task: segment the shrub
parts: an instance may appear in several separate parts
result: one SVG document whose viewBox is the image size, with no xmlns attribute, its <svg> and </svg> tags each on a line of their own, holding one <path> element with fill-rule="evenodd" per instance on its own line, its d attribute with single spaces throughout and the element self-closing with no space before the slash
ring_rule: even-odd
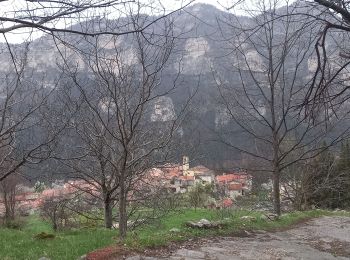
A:
<svg viewBox="0 0 350 260">
<path fill-rule="evenodd" d="M 208 200 L 210 199 L 210 195 L 212 195 L 213 191 L 213 187 L 211 184 L 207 184 L 197 183 L 187 192 L 187 196 L 189 204 L 196 209 L 197 208 L 202 207 L 207 204 Z"/>
<path fill-rule="evenodd" d="M 63 228 L 63 227 L 67 226 L 69 219 L 69 211 L 66 207 L 67 202 L 70 199 L 64 196 L 53 196 L 45 199 L 41 207 L 40 211 L 40 215 L 45 219 L 50 222 L 54 231 L 56 231 Z"/>
<path fill-rule="evenodd" d="M 6 220 L 4 221 L 4 225 L 6 228 L 20 230 L 24 227 L 26 223 L 23 219 L 18 218 L 16 219 L 10 220 Z"/>
</svg>

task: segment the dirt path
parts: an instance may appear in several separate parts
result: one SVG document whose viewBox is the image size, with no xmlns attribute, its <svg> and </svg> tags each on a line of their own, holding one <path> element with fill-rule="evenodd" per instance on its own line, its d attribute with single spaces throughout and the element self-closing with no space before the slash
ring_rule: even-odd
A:
<svg viewBox="0 0 350 260">
<path fill-rule="evenodd" d="M 199 246 L 189 249 L 187 247 L 175 250 L 168 255 L 164 255 L 155 257 L 143 256 L 135 256 L 127 258 L 129 260 L 154 260 L 158 259 L 185 260 L 203 259 L 214 260 L 262 259 L 271 260 L 284 259 L 288 260 L 297 259 L 309 260 L 338 259 L 350 259 L 350 217 L 323 217 L 310 221 L 290 230 L 272 233 L 260 232 L 250 236 L 242 238 L 242 237 L 221 238 L 209 240 L 205 240 Z"/>
</svg>

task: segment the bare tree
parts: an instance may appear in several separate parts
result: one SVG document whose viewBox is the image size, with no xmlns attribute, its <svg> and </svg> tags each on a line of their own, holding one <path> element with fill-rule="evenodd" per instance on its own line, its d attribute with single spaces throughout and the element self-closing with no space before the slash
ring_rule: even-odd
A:
<svg viewBox="0 0 350 260">
<path fill-rule="evenodd" d="M 179 129 L 188 102 L 176 114 L 170 103 L 170 109 L 164 114 L 158 112 L 163 109 L 158 103 L 165 99 L 169 101 L 168 95 L 176 90 L 179 74 L 175 75 L 171 84 L 166 86 L 162 82 L 163 74 L 168 68 L 168 62 L 175 45 L 176 38 L 173 29 L 173 21 L 169 19 L 164 19 L 154 27 L 145 32 L 138 32 L 125 36 L 121 39 L 113 36 L 108 42 L 108 49 L 104 38 L 86 39 L 90 52 L 82 51 L 80 54 L 85 64 L 87 73 L 72 65 L 67 57 L 62 56 L 65 62 L 62 68 L 70 81 L 79 94 L 71 104 L 79 104 L 79 114 L 72 124 L 83 145 L 76 159 L 71 160 L 70 166 L 80 177 L 97 186 L 100 191 L 107 190 L 101 194 L 108 195 L 112 203 L 117 198 L 119 209 L 119 234 L 122 239 L 126 237 L 128 214 L 128 202 L 133 199 L 131 192 L 135 185 L 150 169 L 162 165 L 171 159 L 174 137 Z M 131 13 L 129 18 L 135 29 L 143 26 L 148 18 L 140 14 L 138 9 L 137 14 Z"/>
<path fill-rule="evenodd" d="M 63 93 L 62 98 L 66 104 L 67 109 L 72 110 L 77 109 L 71 123 L 65 132 L 65 135 L 61 140 L 68 148 L 57 151 L 60 155 L 55 157 L 64 165 L 69 169 L 68 176 L 73 179 L 83 180 L 76 184 L 72 184 L 72 186 L 94 197 L 102 202 L 104 206 L 105 228 L 112 228 L 112 223 L 113 219 L 112 214 L 113 207 L 117 200 L 118 195 L 119 181 L 114 170 L 112 161 L 112 151 L 110 147 L 112 140 L 106 129 L 103 128 L 89 107 L 82 99 L 78 100 L 72 98 L 67 92 Z M 65 151 L 66 156 L 63 159 L 62 150 Z"/>
<path fill-rule="evenodd" d="M 69 203 L 70 198 L 64 195 L 56 195 L 45 198 L 42 204 L 40 209 L 40 213 L 42 217 L 50 222 L 54 231 L 56 231 L 65 227 L 70 217 L 70 213 L 67 207 L 68 201 Z"/>
<path fill-rule="evenodd" d="M 333 111 L 329 111 L 329 117 L 333 119 L 326 124 L 327 120 L 320 116 L 311 121 L 300 114 L 296 108 L 303 100 L 309 88 L 309 75 L 307 69 L 307 61 L 312 52 L 312 45 L 316 31 L 308 22 L 300 23 L 300 16 L 294 15 L 298 8 L 294 6 L 289 6 L 279 9 L 280 1 L 263 1 L 256 5 L 254 9 L 255 13 L 248 19 L 243 21 L 237 18 L 220 23 L 227 48 L 233 55 L 233 66 L 228 68 L 235 78 L 233 84 L 222 80 L 218 71 L 214 73 L 217 81 L 224 112 L 234 123 L 225 129 L 224 133 L 220 133 L 220 140 L 230 147 L 252 156 L 261 161 L 265 167 L 254 170 L 264 171 L 271 174 L 273 181 L 273 190 L 274 210 L 277 215 L 281 214 L 280 194 L 280 182 L 281 176 L 289 168 L 297 162 L 308 160 L 317 154 L 322 150 L 318 144 L 323 139 L 330 138 L 330 145 L 339 141 L 346 131 L 337 129 L 337 120 Z M 225 30 L 230 30 L 233 34 L 227 35 Z M 332 137 L 329 132 L 338 130 Z M 246 141 L 242 146 L 242 138 Z"/>
<path fill-rule="evenodd" d="M 2 159 L 17 161 L 0 174 L 0 182 L 29 162 L 38 164 L 43 158 L 47 158 L 51 150 L 50 145 L 52 145 L 58 133 L 57 128 L 51 125 L 51 132 L 47 131 L 47 138 L 33 144 L 29 147 L 23 148 L 16 153 L 14 148 L 22 144 L 18 139 L 17 133 L 24 129 L 32 128 L 39 124 L 38 120 L 46 120 L 45 124 L 49 124 L 46 119 L 52 117 L 42 107 L 47 103 L 51 93 L 55 91 L 55 85 L 52 89 L 46 88 L 44 80 L 40 82 L 33 80 L 39 77 L 34 72 L 36 67 L 28 66 L 29 45 L 25 43 L 15 46 L 10 44 L 8 37 L 10 33 L 29 33 L 39 31 L 50 34 L 55 40 L 60 42 L 61 47 L 66 45 L 71 48 L 85 37 L 93 37 L 101 35 L 126 35 L 130 33 L 136 33 L 143 34 L 149 27 L 188 5 L 191 1 L 177 10 L 169 12 L 160 4 L 156 1 L 145 2 L 130 0 L 105 1 L 101 0 L 67 1 L 25 1 L 13 3 L 7 0 L 2 0 L 0 4 L 0 31 L 6 43 L 0 46 L 1 55 L 7 62 L 3 67 L 9 67 L 7 71 L 0 70 L 1 83 L 1 108 L 0 136 L 1 148 L 6 147 L 6 156 Z M 143 23 L 136 27 L 131 19 L 123 18 L 131 10 L 139 10 L 143 8 L 147 9 L 151 13 L 155 14 L 154 19 L 144 19 Z M 82 38 L 71 44 L 67 42 L 79 34 Z M 62 130 L 66 123 L 62 122 L 58 128 Z M 16 160 L 12 160 L 14 155 L 16 154 Z M 34 114 L 43 113 L 38 117 Z M 45 77 L 40 74 L 39 78 Z"/>
</svg>

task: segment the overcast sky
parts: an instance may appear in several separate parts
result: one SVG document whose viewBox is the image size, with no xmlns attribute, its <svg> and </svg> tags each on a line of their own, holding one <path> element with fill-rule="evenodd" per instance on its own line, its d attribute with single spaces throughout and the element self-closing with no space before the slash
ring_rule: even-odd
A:
<svg viewBox="0 0 350 260">
<path fill-rule="evenodd" d="M 13 0 L 8 1 L 0 2 L 0 16 L 10 16 L 14 15 L 8 12 L 12 10 L 25 7 L 25 1 Z M 152 0 L 155 1 L 159 1 L 165 8 L 169 12 L 175 10 L 188 3 L 192 0 Z M 194 3 L 204 3 L 213 5 L 221 10 L 225 10 L 225 7 L 232 6 L 233 3 L 240 0 L 195 0 Z M 6 34 L 7 40 L 12 43 L 18 43 L 23 42 L 24 39 L 28 39 L 28 33 L 23 33 L 23 30 L 16 30 L 15 32 Z M 39 38 L 42 34 L 37 32 L 32 33 L 31 39 Z M 4 39 L 2 35 L 0 35 L 0 42 L 4 42 Z M 253 1 L 255 0 L 246 0 L 246 2 Z M 141 0 L 146 2 L 150 0 Z"/>
</svg>

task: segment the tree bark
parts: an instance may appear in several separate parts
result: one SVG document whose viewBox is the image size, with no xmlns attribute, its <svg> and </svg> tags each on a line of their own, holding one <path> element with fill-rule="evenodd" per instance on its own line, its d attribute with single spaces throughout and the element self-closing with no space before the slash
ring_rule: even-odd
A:
<svg viewBox="0 0 350 260">
<path fill-rule="evenodd" d="M 16 204 L 15 198 L 15 194 L 12 194 L 11 191 L 9 192 L 4 192 L 4 196 L 5 212 L 5 220 L 7 221 L 14 220 L 15 216 L 15 202 Z"/>
<path fill-rule="evenodd" d="M 123 240 L 126 238 L 127 228 L 127 220 L 126 201 L 127 198 L 126 193 L 124 176 L 122 173 L 121 178 L 120 186 L 119 205 L 119 235 L 121 240 Z"/>
<path fill-rule="evenodd" d="M 105 227 L 109 229 L 113 228 L 112 227 L 113 221 L 112 209 L 112 205 L 111 200 L 109 196 L 106 196 L 104 202 L 104 215 Z"/>
<path fill-rule="evenodd" d="M 56 231 L 57 231 L 58 228 L 56 216 L 56 212 L 57 208 L 55 208 L 54 211 L 52 219 L 53 221 L 53 230 Z"/>
<path fill-rule="evenodd" d="M 280 195 L 280 173 L 278 169 L 279 168 L 275 168 L 273 174 L 273 199 L 274 211 L 279 217 L 281 214 Z"/>
</svg>

